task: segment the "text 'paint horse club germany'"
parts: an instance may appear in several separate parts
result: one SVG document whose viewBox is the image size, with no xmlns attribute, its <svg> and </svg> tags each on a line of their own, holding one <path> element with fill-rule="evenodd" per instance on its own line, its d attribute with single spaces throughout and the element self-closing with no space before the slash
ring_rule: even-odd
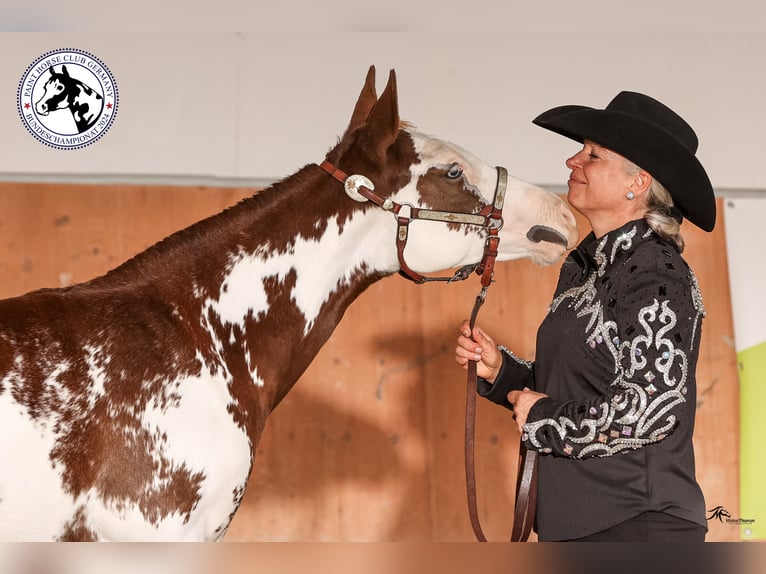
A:
<svg viewBox="0 0 766 574">
<path fill-rule="evenodd" d="M 419 133 L 409 124 L 400 122 L 394 71 L 378 100 L 372 66 L 344 134 L 320 164 L 308 164 L 292 175 L 232 207 L 172 235 L 103 276 L 68 288 L 39 290 L 0 303 L 0 540 L 209 540 L 221 538 L 242 500 L 258 442 L 269 414 L 291 388 L 332 333 L 350 303 L 372 283 L 404 268 L 427 273 L 475 263 L 482 258 L 498 180 L 504 173 L 452 144 Z M 499 241 L 498 261 L 528 256 L 544 265 L 555 261 L 577 240 L 574 219 L 561 198 L 508 175 L 501 225 L 493 222 Z"/>
</svg>

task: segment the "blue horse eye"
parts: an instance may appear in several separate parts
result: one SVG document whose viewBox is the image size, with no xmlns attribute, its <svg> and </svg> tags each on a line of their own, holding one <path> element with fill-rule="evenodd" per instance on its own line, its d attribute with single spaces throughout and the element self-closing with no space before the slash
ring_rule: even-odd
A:
<svg viewBox="0 0 766 574">
<path fill-rule="evenodd" d="M 463 172 L 462 168 L 457 164 L 453 164 L 447 172 L 446 176 L 451 179 L 456 179 L 462 176 Z"/>
</svg>

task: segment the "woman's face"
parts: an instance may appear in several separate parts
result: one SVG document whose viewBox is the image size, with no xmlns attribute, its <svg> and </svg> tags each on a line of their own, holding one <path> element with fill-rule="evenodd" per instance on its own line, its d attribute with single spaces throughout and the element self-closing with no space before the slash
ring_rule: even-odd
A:
<svg viewBox="0 0 766 574">
<path fill-rule="evenodd" d="M 589 140 L 585 140 L 582 150 L 565 161 L 571 172 L 568 182 L 568 200 L 571 205 L 590 220 L 608 218 L 610 214 L 625 209 L 626 195 L 634 178 L 627 173 L 625 159 L 620 155 Z"/>
</svg>

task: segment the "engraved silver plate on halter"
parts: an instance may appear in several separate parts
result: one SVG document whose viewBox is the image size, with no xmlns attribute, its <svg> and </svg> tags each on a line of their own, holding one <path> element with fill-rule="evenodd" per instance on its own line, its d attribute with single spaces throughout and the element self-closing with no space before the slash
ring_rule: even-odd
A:
<svg viewBox="0 0 766 574">
<path fill-rule="evenodd" d="M 435 221 L 440 221 L 450 223 L 457 223 L 477 225 L 484 225 L 486 220 L 484 216 L 479 215 L 432 210 L 420 210 L 418 217 L 421 219 Z"/>
<path fill-rule="evenodd" d="M 345 191 L 349 197 L 358 202 L 365 202 L 369 200 L 358 192 L 359 188 L 363 186 L 370 190 L 374 190 L 374 185 L 370 180 L 370 179 L 362 175 L 356 174 L 348 176 L 344 182 Z"/>
</svg>

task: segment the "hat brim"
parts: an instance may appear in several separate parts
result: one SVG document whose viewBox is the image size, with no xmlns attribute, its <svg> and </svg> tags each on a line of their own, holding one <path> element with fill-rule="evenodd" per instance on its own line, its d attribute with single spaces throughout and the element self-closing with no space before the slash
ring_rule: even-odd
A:
<svg viewBox="0 0 766 574">
<path fill-rule="evenodd" d="M 647 171 L 663 185 L 671 195 L 678 210 L 695 225 L 708 232 L 714 229 L 716 217 L 716 205 L 713 187 L 704 168 L 691 150 L 661 127 L 620 111 L 596 109 L 584 106 L 568 105 L 554 108 L 542 113 L 533 120 L 534 124 L 576 141 L 591 140 L 620 154 Z"/>
</svg>

